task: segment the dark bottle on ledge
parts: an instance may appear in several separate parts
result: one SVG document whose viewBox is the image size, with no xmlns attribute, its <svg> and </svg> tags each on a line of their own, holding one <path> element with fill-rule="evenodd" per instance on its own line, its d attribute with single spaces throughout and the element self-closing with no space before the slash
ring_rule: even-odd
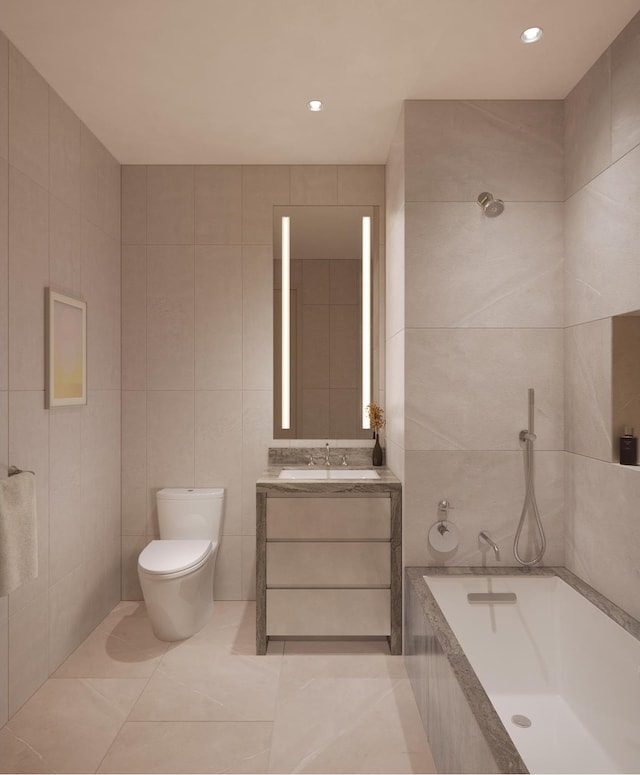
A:
<svg viewBox="0 0 640 775">
<path fill-rule="evenodd" d="M 637 465 L 637 439 L 633 434 L 635 430 L 631 427 L 625 427 L 624 435 L 619 439 L 620 464 L 625 465 Z"/>
</svg>

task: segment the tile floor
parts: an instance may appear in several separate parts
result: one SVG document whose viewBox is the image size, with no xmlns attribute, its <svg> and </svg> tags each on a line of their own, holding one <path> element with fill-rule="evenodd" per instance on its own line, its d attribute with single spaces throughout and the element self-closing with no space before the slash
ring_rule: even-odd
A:
<svg viewBox="0 0 640 775">
<path fill-rule="evenodd" d="M 196 637 L 170 645 L 154 638 L 142 602 L 121 602 L 0 731 L 0 771 L 16 773 L 219 773 L 432 773 L 436 772 L 401 656 L 389 656 L 386 644 L 379 641 L 348 642 L 272 641 L 267 656 L 255 656 L 255 604 L 250 602 L 218 602 L 210 622 Z"/>
</svg>

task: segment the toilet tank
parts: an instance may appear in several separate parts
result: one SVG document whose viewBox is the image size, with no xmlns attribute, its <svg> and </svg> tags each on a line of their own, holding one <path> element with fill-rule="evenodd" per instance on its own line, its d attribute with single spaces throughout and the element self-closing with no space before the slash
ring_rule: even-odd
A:
<svg viewBox="0 0 640 775">
<path fill-rule="evenodd" d="M 221 533 L 224 501 L 224 488 L 163 488 L 156 493 L 160 539 L 208 539 L 214 542 L 219 542 Z"/>
</svg>

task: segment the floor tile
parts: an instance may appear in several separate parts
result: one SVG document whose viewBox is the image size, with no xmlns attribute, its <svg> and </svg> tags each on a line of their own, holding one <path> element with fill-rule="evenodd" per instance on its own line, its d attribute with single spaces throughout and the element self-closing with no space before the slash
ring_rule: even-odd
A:
<svg viewBox="0 0 640 775">
<path fill-rule="evenodd" d="M 268 723 L 182 722 L 128 722 L 123 727 L 98 771 L 108 773 L 266 773 L 272 724 Z"/>
<path fill-rule="evenodd" d="M 378 640 L 366 641 L 316 641 L 292 640 L 285 642 L 281 676 L 281 683 L 309 678 L 407 678 L 403 657 L 390 655 L 387 642 Z"/>
<path fill-rule="evenodd" d="M 274 717 L 282 656 L 246 656 L 242 654 L 231 655 L 215 651 L 208 640 L 189 640 L 180 648 L 167 652 L 132 711 L 131 720 L 180 721 L 272 721 Z"/>
<path fill-rule="evenodd" d="M 119 604 L 54 673 L 54 678 L 88 677 L 137 678 L 149 677 L 157 667 L 163 654 L 167 651 L 169 644 L 159 640 L 153 635 L 144 604 L 136 602 L 124 602 Z"/>
<path fill-rule="evenodd" d="M 278 700 L 269 767 L 271 772 L 352 773 L 385 771 L 426 772 L 434 771 L 423 729 L 408 679 L 393 680 L 387 679 L 314 678 L 282 687 Z"/>
<path fill-rule="evenodd" d="M 5 729 L 30 750 L 30 755 L 12 740 L 9 754 L 3 749 L 3 765 L 7 772 L 21 772 L 24 764 L 37 766 L 39 756 L 50 772 L 86 773 L 95 771 L 127 717 L 128 713 L 146 683 L 145 679 L 49 679 L 8 723 Z M 17 757 L 15 762 L 7 760 L 8 755 Z"/>
</svg>

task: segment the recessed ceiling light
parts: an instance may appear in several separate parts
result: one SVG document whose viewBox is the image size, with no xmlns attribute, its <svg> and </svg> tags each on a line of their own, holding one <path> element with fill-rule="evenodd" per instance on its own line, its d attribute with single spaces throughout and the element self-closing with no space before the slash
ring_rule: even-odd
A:
<svg viewBox="0 0 640 775">
<path fill-rule="evenodd" d="M 543 34 L 542 28 L 534 26 L 526 29 L 522 32 L 520 38 L 523 43 L 532 43 L 536 42 L 540 40 Z"/>
<path fill-rule="evenodd" d="M 319 100 L 310 100 L 307 105 L 309 110 L 313 112 L 317 112 L 322 110 L 323 108 L 323 103 Z"/>
</svg>

